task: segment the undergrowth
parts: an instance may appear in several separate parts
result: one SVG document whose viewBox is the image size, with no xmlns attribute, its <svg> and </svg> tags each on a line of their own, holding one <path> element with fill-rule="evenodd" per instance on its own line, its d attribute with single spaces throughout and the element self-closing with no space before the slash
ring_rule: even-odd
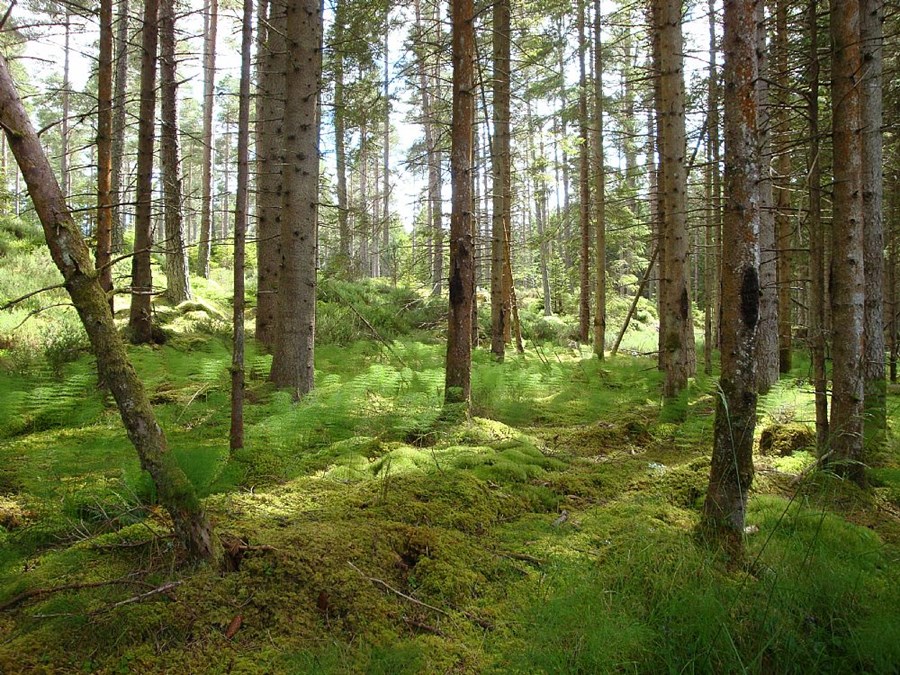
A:
<svg viewBox="0 0 900 675">
<path fill-rule="evenodd" d="M 82 586 L 31 595 L 0 610 L 0 671 L 7 672 L 529 672 L 893 672 L 900 658 L 899 476 L 892 447 L 871 473 L 874 489 L 862 493 L 832 476 L 812 473 L 792 484 L 813 459 L 806 450 L 787 457 L 757 456 L 758 475 L 750 503 L 747 565 L 736 571 L 694 537 L 708 478 L 716 380 L 699 375 L 681 398 L 663 405 L 654 361 L 627 353 L 602 362 L 554 337 L 530 343 L 525 355 L 509 354 L 501 365 L 477 349 L 472 380 L 474 418 L 451 426 L 441 421 L 444 348 L 428 330 L 437 312 L 415 293 L 374 284 L 327 283 L 322 291 L 329 338 L 317 348 L 316 391 L 298 404 L 266 382 L 271 357 L 249 347 L 245 450 L 227 452 L 230 353 L 227 336 L 215 327 L 228 308 L 223 279 L 197 283 L 203 298 L 193 305 L 156 310 L 172 335 L 165 345 L 129 350 L 179 462 L 201 493 L 237 571 L 183 570 L 150 482 L 130 448 L 108 394 L 97 388 L 92 359 L 80 352 L 54 366 L 0 369 L 0 608 L 20 594 L 67 584 Z M 811 391 L 799 370 L 760 400 L 760 426 L 809 423 Z"/>
</svg>

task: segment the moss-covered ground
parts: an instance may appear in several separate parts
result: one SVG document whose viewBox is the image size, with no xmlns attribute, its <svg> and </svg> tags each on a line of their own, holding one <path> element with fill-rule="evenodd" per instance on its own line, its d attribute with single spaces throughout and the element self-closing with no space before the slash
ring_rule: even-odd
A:
<svg viewBox="0 0 900 675">
<path fill-rule="evenodd" d="M 680 400 L 663 407 L 653 359 L 625 354 L 601 363 L 569 346 L 530 343 L 527 353 L 496 364 L 480 349 L 474 360 L 472 422 L 448 427 L 440 421 L 443 347 L 431 330 L 426 309 L 410 301 L 417 332 L 387 326 L 379 341 L 364 326 L 333 321 L 338 335 L 318 349 L 316 392 L 297 405 L 264 382 L 270 358 L 250 349 L 246 448 L 230 455 L 227 448 L 229 351 L 219 314 L 227 317 L 227 307 L 191 306 L 160 311 L 173 333 L 167 345 L 130 349 L 179 461 L 206 500 L 236 571 L 185 568 L 109 398 L 96 385 L 90 357 L 67 359 L 53 367 L 0 368 L 0 672 L 234 672 L 311 673 L 896 672 L 900 656 L 900 471 L 893 445 L 871 467 L 872 490 L 862 492 L 831 476 L 809 472 L 813 452 L 760 456 L 750 507 L 747 564 L 735 571 L 694 536 L 709 470 L 716 380 L 700 375 Z M 760 402 L 761 425 L 810 422 L 811 402 L 806 366 L 802 363 Z M 334 287 L 331 313 L 340 312 L 353 287 Z M 900 397 L 891 392 L 888 406 L 895 419 Z"/>
</svg>

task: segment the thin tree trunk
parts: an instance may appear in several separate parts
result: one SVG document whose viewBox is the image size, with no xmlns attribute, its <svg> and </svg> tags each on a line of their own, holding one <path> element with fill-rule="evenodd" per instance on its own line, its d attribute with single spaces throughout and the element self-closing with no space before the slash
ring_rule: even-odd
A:
<svg viewBox="0 0 900 675">
<path fill-rule="evenodd" d="M 113 102 L 112 140 L 111 197 L 113 201 L 112 216 L 111 253 L 120 253 L 123 249 L 123 220 L 121 204 L 124 200 L 124 191 L 122 187 L 122 175 L 124 159 L 124 147 L 126 120 L 127 72 L 128 52 L 129 0 L 119 0 L 117 16 L 114 95 Z"/>
<path fill-rule="evenodd" d="M 605 173 L 603 118 L 603 69 L 601 27 L 601 0 L 594 0 L 594 119 L 595 129 L 593 137 L 594 185 L 594 199 L 593 204 L 595 235 L 595 297 L 593 345 L 594 354 L 600 359 L 604 359 L 606 328 L 606 233 L 605 210 L 606 206 L 605 187 L 606 178 Z"/>
<path fill-rule="evenodd" d="M 203 132 L 201 227 L 198 245 L 198 275 L 209 279 L 213 227 L 212 220 L 212 159 L 214 133 L 213 122 L 215 74 L 216 40 L 218 17 L 218 0 L 205 0 L 204 13 L 204 31 L 203 64 L 204 77 L 203 90 Z"/>
<path fill-rule="evenodd" d="M 112 107 L 113 101 L 112 78 L 113 36 L 113 0 L 100 0 L 100 27 L 98 77 L 98 106 L 97 139 L 98 175 L 97 184 L 98 200 L 97 204 L 96 261 L 100 285 L 107 294 L 111 310 L 113 310 L 111 255 L 113 222 L 111 187 L 112 157 Z M 6 155 L 4 146 L 4 165 Z"/>
<path fill-rule="evenodd" d="M 143 469 L 149 473 L 156 486 L 159 500 L 172 519 L 176 536 L 194 560 L 218 560 L 221 549 L 192 485 L 168 449 L 165 434 L 155 419 L 148 397 L 128 358 L 112 317 L 106 295 L 97 279 L 90 252 L 66 205 L 63 195 L 11 79 L 6 61 L 0 56 L 0 121 L 22 172 L 44 232 L 53 259 L 65 279 L 65 285 L 89 338 L 102 380 L 113 395 L 129 438 L 137 451 Z"/>
<path fill-rule="evenodd" d="M 740 561 L 743 549 L 744 525 L 748 494 L 753 478 L 752 454 L 757 402 L 754 344 L 759 320 L 759 162 L 756 145 L 757 105 L 753 83 L 758 76 L 756 47 L 750 38 L 754 28 L 754 0 L 730 0 L 725 3 L 725 204 L 723 228 L 723 253 L 722 300 L 723 312 L 720 390 L 714 426 L 714 443 L 709 486 L 703 512 L 703 526 L 728 552 L 733 562 Z"/>
<path fill-rule="evenodd" d="M 383 79 L 383 94 L 385 107 L 383 124 L 382 189 L 382 212 L 380 216 L 381 223 L 380 262 L 380 275 L 388 274 L 390 269 L 390 148 L 391 108 L 389 86 L 389 51 L 390 11 L 388 10 L 385 19 Z"/>
<path fill-rule="evenodd" d="M 834 156 L 840 160 L 834 162 L 834 198 L 832 236 L 832 257 L 833 385 L 831 423 L 831 455 L 827 461 L 838 471 L 861 485 L 865 483 L 863 444 L 865 286 L 864 269 L 864 209 L 862 189 L 862 147 L 860 131 L 860 95 L 858 80 L 861 64 L 859 37 L 859 4 L 855 2 L 833 2 L 831 6 L 833 137 Z"/>
<path fill-rule="evenodd" d="M 236 193 L 234 235 L 234 290 L 233 313 L 233 344 L 231 374 L 231 414 L 230 447 L 233 452 L 244 447 L 243 397 L 245 382 L 244 357 L 245 338 L 244 323 L 245 299 L 245 245 L 249 190 L 249 138 L 250 116 L 250 82 L 253 0 L 244 0 L 242 29 L 238 132 L 238 169 Z"/>
<path fill-rule="evenodd" d="M 322 10 L 319 0 L 289 0 L 287 4 L 285 37 L 288 57 L 285 72 L 285 92 L 291 92 L 292 105 L 286 106 L 284 119 L 285 159 L 283 202 L 281 217 L 281 243 L 282 263 L 279 275 L 278 314 L 278 329 L 270 379 L 276 386 L 290 390 L 296 399 L 313 390 L 315 333 L 319 151 L 319 87 L 321 78 Z"/>
<path fill-rule="evenodd" d="M 132 281 L 129 323 L 129 337 L 134 344 L 148 343 L 153 341 L 151 316 L 152 281 L 151 270 L 152 184 L 155 108 L 156 100 L 155 91 L 158 33 L 158 0 L 145 0 L 142 33 L 142 46 L 137 180 L 136 193 L 135 235 L 134 254 L 132 260 Z"/>
<path fill-rule="evenodd" d="M 788 12 L 786 0 L 777 0 L 775 5 L 776 23 L 775 65 L 775 78 L 777 85 L 776 105 L 772 116 L 777 152 L 777 159 L 775 228 L 777 243 L 778 334 L 779 340 L 779 369 L 782 374 L 790 372 L 792 365 L 791 277 L 793 236 L 791 198 L 790 120 L 790 99 L 788 61 Z"/>
<path fill-rule="evenodd" d="M 71 36 L 70 13 L 70 6 L 66 3 L 64 11 L 64 50 L 63 77 L 61 94 L 62 116 L 60 127 L 61 152 L 60 157 L 60 184 L 64 194 L 68 197 L 70 193 L 69 174 L 69 141 L 70 133 L 69 126 L 70 104 L 70 58 L 71 54 L 70 43 Z"/>
<path fill-rule="evenodd" d="M 344 63 L 345 39 L 346 3 L 342 0 L 337 2 L 335 8 L 333 69 L 334 81 L 334 107 L 333 120 L 335 135 L 336 185 L 338 208 L 339 254 L 338 268 L 345 274 L 349 276 L 352 269 L 351 252 L 351 236 L 349 225 L 347 190 L 345 102 Z"/>
<path fill-rule="evenodd" d="M 182 182 L 181 184 L 177 120 L 177 89 L 175 43 L 175 0 L 161 0 L 159 24 L 160 36 L 160 80 L 161 116 L 160 154 L 164 195 L 165 248 L 165 264 L 167 283 L 166 295 L 171 302 L 177 304 L 190 299 L 192 295 L 188 267 L 187 250 L 185 246 L 182 215 Z"/>
<path fill-rule="evenodd" d="M 864 213 L 865 325 L 864 329 L 865 415 L 866 442 L 871 448 L 884 444 L 886 429 L 886 398 L 884 320 L 884 237 L 882 216 L 883 200 L 883 119 L 882 80 L 884 39 L 883 32 L 884 0 L 860 0 L 860 39 L 863 70 L 860 97 L 862 140 L 862 182 Z"/>
<path fill-rule="evenodd" d="M 590 143 L 588 121 L 586 57 L 588 47 L 586 37 L 586 13 L 585 0 L 578 0 L 577 10 L 578 14 L 578 41 L 580 78 L 579 83 L 579 134 L 580 138 L 579 159 L 579 181 L 580 193 L 579 216 L 580 238 L 579 281 L 579 341 L 585 344 L 589 342 L 590 322 L 590 169 L 589 163 Z"/>
<path fill-rule="evenodd" d="M 472 133 L 475 107 L 474 62 L 475 55 L 474 8 L 472 0 L 451 0 L 452 23 L 453 102 L 451 136 L 451 171 L 452 201 L 450 243 L 449 309 L 445 388 L 445 406 L 461 405 L 463 414 L 468 415 L 471 392 L 471 309 L 474 281 L 474 254 L 471 223 L 472 213 Z"/>
<path fill-rule="evenodd" d="M 509 222 L 511 213 L 510 120 L 510 0 L 497 0 L 493 7 L 493 93 L 492 188 L 493 192 L 491 254 L 491 351 L 495 358 L 503 360 L 511 313 L 511 288 L 506 279 Z"/>
<path fill-rule="evenodd" d="M 444 276 L 444 244 L 442 186 L 442 154 L 436 131 L 432 127 L 432 137 L 429 146 L 430 150 L 429 171 L 429 190 L 432 206 L 432 236 L 433 256 L 432 279 L 432 295 L 438 298 L 441 294 Z M 434 100 L 440 100 L 440 69 L 441 65 L 440 50 L 436 54 L 432 78 L 433 82 Z M 440 45 L 442 41 L 441 28 L 442 24 L 440 11 L 441 3 L 436 2 L 434 7 L 436 32 L 435 44 Z M 435 114 L 436 106 L 432 106 L 429 101 L 428 112 L 430 123 L 434 122 L 430 116 Z"/>
</svg>

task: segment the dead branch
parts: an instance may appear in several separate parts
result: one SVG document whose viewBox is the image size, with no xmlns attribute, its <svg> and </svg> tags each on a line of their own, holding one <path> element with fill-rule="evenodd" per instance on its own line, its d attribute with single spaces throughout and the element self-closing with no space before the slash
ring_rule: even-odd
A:
<svg viewBox="0 0 900 675">
<path fill-rule="evenodd" d="M 15 607 L 28 599 L 41 597 L 63 591 L 70 590 L 80 590 L 115 585 L 142 585 L 148 587 L 152 587 L 152 585 L 138 579 L 121 578 L 117 579 L 99 582 L 75 583 L 52 587 L 36 588 L 27 590 L 0 604 L 0 612 Z"/>
</svg>

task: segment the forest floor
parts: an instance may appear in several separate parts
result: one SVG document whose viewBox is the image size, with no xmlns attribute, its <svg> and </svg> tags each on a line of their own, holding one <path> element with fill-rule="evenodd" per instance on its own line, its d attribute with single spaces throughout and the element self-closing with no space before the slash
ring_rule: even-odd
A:
<svg viewBox="0 0 900 675">
<path fill-rule="evenodd" d="M 869 471 L 873 487 L 863 492 L 831 475 L 807 471 L 815 458 L 808 446 L 758 455 L 750 506 L 747 564 L 733 571 L 694 534 L 707 483 L 716 379 L 700 374 L 679 400 L 662 406 L 659 375 L 651 358 L 623 354 L 602 363 L 571 347 L 529 343 L 527 353 L 496 364 L 480 349 L 474 360 L 472 421 L 454 426 L 440 422 L 444 347 L 421 320 L 414 335 L 384 327 L 397 312 L 397 298 L 384 291 L 384 307 L 362 297 L 356 305 L 380 314 L 383 341 L 338 332 L 353 322 L 322 309 L 322 331 L 335 339 L 317 349 L 317 390 L 298 405 L 265 383 L 270 357 L 250 351 L 246 449 L 228 453 L 229 356 L 225 307 L 158 308 L 172 336 L 166 345 L 130 349 L 179 461 L 206 501 L 235 570 L 186 569 L 109 397 L 97 388 L 92 360 L 76 348 L 67 358 L 0 367 L 0 672 L 359 672 L 380 673 L 573 672 L 896 672 L 900 651 L 900 476 L 895 438 Z M 807 365 L 798 353 L 796 368 L 760 401 L 760 428 L 808 426 L 814 415 Z M 900 394 L 891 391 L 888 408 L 894 428 L 900 420 Z M 344 304 L 363 291 L 348 285 L 331 289 Z"/>
</svg>

